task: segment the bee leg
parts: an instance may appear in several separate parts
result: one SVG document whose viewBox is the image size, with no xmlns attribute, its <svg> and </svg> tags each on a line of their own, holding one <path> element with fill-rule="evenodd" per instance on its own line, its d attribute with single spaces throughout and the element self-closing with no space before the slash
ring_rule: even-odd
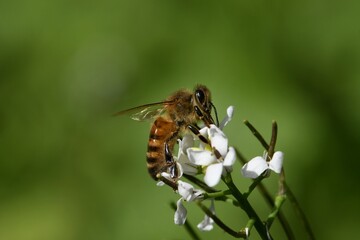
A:
<svg viewBox="0 0 360 240">
<path fill-rule="evenodd" d="M 210 124 L 214 124 L 214 122 L 210 114 L 210 117 L 206 115 L 204 115 L 198 106 L 195 106 L 194 109 L 195 112 L 200 119 L 201 120 L 202 120 L 208 128 L 210 126 Z"/>
<path fill-rule="evenodd" d="M 199 129 L 197 126 L 193 125 L 188 125 L 188 127 L 190 130 L 192 132 L 203 142 L 206 144 L 209 144 L 210 146 L 210 143 L 204 136 L 200 134 Z"/>
<path fill-rule="evenodd" d="M 167 164 L 172 164 L 174 161 L 173 156 L 169 147 L 168 143 L 165 143 L 165 159 Z"/>
<path fill-rule="evenodd" d="M 162 176 L 161 177 L 160 175 L 159 180 L 163 182 L 167 185 L 171 187 L 174 191 L 177 191 L 178 189 L 178 185 L 175 181 L 169 180 L 169 179 Z"/>
<path fill-rule="evenodd" d="M 177 166 L 173 158 L 173 156 L 170 150 L 168 143 L 165 143 L 165 158 L 166 162 L 169 166 L 169 170 L 171 178 L 175 179 L 176 178 L 180 175 L 179 174 Z"/>
<path fill-rule="evenodd" d="M 169 167 L 170 173 L 171 178 L 175 179 L 178 178 L 179 174 L 178 169 L 176 163 L 173 164 L 173 165 Z"/>
</svg>

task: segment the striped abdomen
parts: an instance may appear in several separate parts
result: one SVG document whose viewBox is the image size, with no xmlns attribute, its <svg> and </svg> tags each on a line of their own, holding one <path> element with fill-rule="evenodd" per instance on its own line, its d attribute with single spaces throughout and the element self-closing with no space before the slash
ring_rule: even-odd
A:
<svg viewBox="0 0 360 240">
<path fill-rule="evenodd" d="M 175 122 L 166 119 L 162 117 L 158 117 L 154 122 L 150 131 L 147 154 L 147 165 L 149 173 L 153 179 L 158 180 L 157 175 L 162 172 L 167 172 L 168 168 L 175 163 L 166 158 L 170 157 L 166 153 L 165 155 L 165 151 L 168 150 L 172 153 L 177 138 L 178 132 L 178 128 Z M 168 148 L 166 150 L 166 143 Z"/>
</svg>

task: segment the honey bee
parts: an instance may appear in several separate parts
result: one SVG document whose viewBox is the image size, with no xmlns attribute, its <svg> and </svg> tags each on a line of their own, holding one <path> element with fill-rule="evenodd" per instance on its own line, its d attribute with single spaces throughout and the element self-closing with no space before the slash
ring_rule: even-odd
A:
<svg viewBox="0 0 360 240">
<path fill-rule="evenodd" d="M 154 180 L 161 180 L 174 188 L 174 183 L 179 174 L 177 166 L 173 158 L 173 150 L 178 138 L 188 129 L 199 137 L 200 141 L 207 142 L 206 138 L 199 134 L 199 128 L 197 124 L 200 120 L 207 126 L 215 123 L 210 113 L 213 107 L 218 125 L 216 109 L 211 101 L 211 94 L 208 88 L 203 85 L 197 85 L 193 91 L 186 90 L 182 89 L 175 92 L 164 101 L 155 103 L 147 104 L 122 111 L 114 115 L 120 115 L 126 113 L 131 113 L 130 117 L 135 120 L 140 121 L 154 119 L 150 132 L 146 156 L 147 160 L 147 168 L 150 175 Z M 170 173 L 171 178 L 175 181 L 170 181 L 161 177 L 162 172 Z"/>
</svg>

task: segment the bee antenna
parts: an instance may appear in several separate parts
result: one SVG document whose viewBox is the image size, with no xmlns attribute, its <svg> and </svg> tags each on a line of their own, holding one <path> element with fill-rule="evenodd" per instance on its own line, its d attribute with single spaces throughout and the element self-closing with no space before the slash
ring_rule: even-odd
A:
<svg viewBox="0 0 360 240">
<path fill-rule="evenodd" d="M 211 101 L 210 104 L 214 109 L 214 111 L 216 118 L 217 126 L 219 126 L 219 123 L 217 111 L 215 106 Z"/>
</svg>

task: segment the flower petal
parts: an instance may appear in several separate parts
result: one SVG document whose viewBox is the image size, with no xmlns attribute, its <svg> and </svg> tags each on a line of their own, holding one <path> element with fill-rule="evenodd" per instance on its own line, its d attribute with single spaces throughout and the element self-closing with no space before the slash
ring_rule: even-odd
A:
<svg viewBox="0 0 360 240">
<path fill-rule="evenodd" d="M 269 168 L 275 172 L 279 174 L 281 171 L 283 162 L 283 158 L 284 156 L 283 152 L 279 151 L 278 151 L 276 152 L 275 152 L 270 162 L 269 163 Z"/>
<path fill-rule="evenodd" d="M 180 142 L 179 147 L 179 152 L 180 150 L 185 153 L 187 149 L 194 146 L 194 139 L 192 135 L 190 134 L 185 134 Z"/>
<path fill-rule="evenodd" d="M 241 170 L 244 177 L 252 178 L 256 178 L 262 174 L 267 168 L 268 170 L 268 165 L 264 158 L 259 156 L 254 158 L 244 165 Z"/>
<path fill-rule="evenodd" d="M 161 176 L 167 179 L 171 180 L 172 178 L 170 174 L 166 172 L 161 172 Z"/>
<path fill-rule="evenodd" d="M 191 175 L 196 175 L 198 172 L 197 166 L 194 164 L 190 162 L 187 155 L 181 152 L 181 154 L 179 149 L 179 151 L 179 155 L 176 161 L 177 161 L 178 166 L 179 178 L 185 173 Z"/>
<path fill-rule="evenodd" d="M 187 150 L 187 154 L 190 161 L 192 163 L 196 165 L 203 166 L 207 166 L 217 160 L 214 154 L 210 151 L 197 149 L 195 148 L 190 148 L 188 149 Z"/>
<path fill-rule="evenodd" d="M 206 215 L 205 214 L 204 220 L 197 225 L 198 229 L 202 231 L 211 231 L 213 228 L 213 220 L 209 217 Z"/>
<path fill-rule="evenodd" d="M 182 197 L 184 199 L 187 201 L 189 201 L 191 199 L 194 192 L 194 189 L 192 185 L 186 182 L 179 180 L 178 183 L 178 192 Z"/>
<path fill-rule="evenodd" d="M 227 115 L 222 121 L 219 126 L 220 129 L 222 129 L 231 121 L 233 114 L 234 108 L 233 106 L 229 106 L 227 109 Z"/>
<path fill-rule="evenodd" d="M 181 162 L 179 163 L 181 167 L 181 171 L 179 169 L 179 176 L 181 172 L 181 176 L 185 173 L 185 174 L 189 175 L 193 175 L 193 176 L 197 174 L 199 171 L 196 165 L 193 164 L 189 162 L 187 163 L 181 163 Z"/>
<path fill-rule="evenodd" d="M 204 179 L 205 183 L 210 187 L 212 187 L 216 186 L 219 182 L 222 174 L 223 168 L 223 164 L 221 163 L 214 163 L 216 164 L 212 164 L 207 167 Z"/>
<path fill-rule="evenodd" d="M 184 172 L 183 169 L 182 165 L 178 162 L 174 163 L 176 164 L 177 172 L 177 178 L 181 178 Z"/>
<path fill-rule="evenodd" d="M 206 139 L 210 138 L 208 136 L 208 132 L 209 128 L 208 127 L 204 127 L 199 130 L 199 131 L 202 136 L 204 136 L 205 140 Z M 199 144 L 199 148 L 203 150 L 207 149 L 211 149 L 211 147 L 207 144 L 202 141 L 200 141 Z"/>
<path fill-rule="evenodd" d="M 208 138 L 208 129 L 210 128 L 206 127 L 204 127 L 199 130 L 200 134 L 206 138 Z"/>
<path fill-rule="evenodd" d="M 228 152 L 225 157 L 223 164 L 226 167 L 232 166 L 235 163 L 236 157 L 235 149 L 233 147 L 229 147 Z"/>
<path fill-rule="evenodd" d="M 211 142 L 211 146 L 215 148 L 223 157 L 225 156 L 228 150 L 228 140 L 225 134 L 216 126 L 215 125 L 211 125 L 209 131 L 209 138 Z"/>
<path fill-rule="evenodd" d="M 155 184 L 160 187 L 165 185 L 166 184 L 162 181 L 159 181 Z"/>
<path fill-rule="evenodd" d="M 248 240 L 249 234 L 249 228 L 247 227 L 245 228 L 246 238 L 244 239 Z"/>
<path fill-rule="evenodd" d="M 204 195 L 203 196 L 204 191 L 197 189 L 195 189 L 195 191 L 192 197 L 193 198 L 189 200 L 191 201 L 197 199 L 203 199 Z"/>
<path fill-rule="evenodd" d="M 182 225 L 184 224 L 186 220 L 187 212 L 186 208 L 183 206 L 182 202 L 182 198 L 180 198 L 177 202 L 177 210 L 175 211 L 174 218 L 174 223 L 178 225 Z"/>
<path fill-rule="evenodd" d="M 212 218 L 211 218 L 207 215 L 205 215 L 204 220 L 197 225 L 198 229 L 202 231 L 209 231 L 213 229 L 213 224 L 214 222 Z M 211 204 L 209 209 L 214 215 L 215 213 L 214 202 L 212 199 Z"/>
</svg>

